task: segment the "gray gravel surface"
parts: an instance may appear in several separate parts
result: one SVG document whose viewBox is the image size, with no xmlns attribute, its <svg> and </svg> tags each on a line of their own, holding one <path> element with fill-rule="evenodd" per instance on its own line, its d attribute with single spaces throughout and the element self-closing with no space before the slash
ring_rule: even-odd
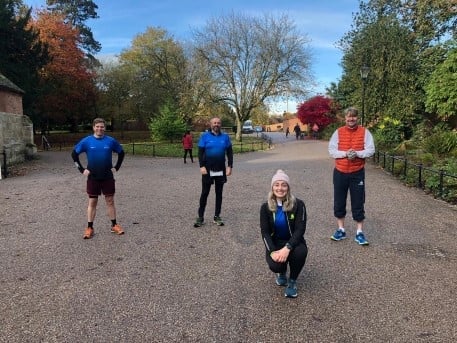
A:
<svg viewBox="0 0 457 343">
<path fill-rule="evenodd" d="M 87 204 L 84 178 L 73 166 L 69 152 L 39 152 L 39 159 L 29 164 L 27 174 L 0 180 L 0 342 L 393 342 L 453 342 L 457 340 L 456 317 L 457 209 L 414 188 L 408 188 L 369 162 L 367 169 L 366 235 L 371 244 L 367 247 L 358 246 L 353 240 L 355 225 L 347 221 L 349 239 L 336 243 L 328 239 L 336 227 L 332 211 L 332 160 L 328 157 L 326 141 L 282 139 L 272 150 L 235 155 L 234 173 L 225 186 L 222 216 L 227 225 L 220 228 L 209 222 L 199 229 L 193 228 L 200 190 L 199 164 L 183 164 L 181 159 L 173 159 L 127 156 L 118 174 L 116 202 L 119 222 L 127 233 L 122 236 L 111 235 L 104 202 L 100 202 L 95 224 L 95 237 L 90 240 L 82 240 Z M 271 177 L 277 168 L 283 168 L 290 175 L 292 191 L 306 202 L 308 213 L 307 237 L 309 256 L 303 272 L 298 279 L 299 297 L 287 300 L 266 265 L 259 227 L 259 209 L 269 190 Z M 214 212 L 214 190 L 208 199 L 207 220 Z"/>
</svg>

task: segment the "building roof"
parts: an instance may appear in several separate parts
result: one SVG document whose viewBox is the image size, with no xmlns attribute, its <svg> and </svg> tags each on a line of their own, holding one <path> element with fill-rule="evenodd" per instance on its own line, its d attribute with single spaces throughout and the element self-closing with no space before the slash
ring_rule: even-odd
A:
<svg viewBox="0 0 457 343">
<path fill-rule="evenodd" d="M 0 89 L 4 89 L 8 90 L 12 92 L 23 94 L 25 93 L 22 89 L 17 86 L 7 78 L 0 72 Z"/>
</svg>

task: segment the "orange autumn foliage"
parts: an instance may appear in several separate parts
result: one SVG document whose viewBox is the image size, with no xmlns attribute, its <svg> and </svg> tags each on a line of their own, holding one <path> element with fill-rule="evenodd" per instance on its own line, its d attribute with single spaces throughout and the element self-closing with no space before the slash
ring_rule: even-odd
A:
<svg viewBox="0 0 457 343">
<path fill-rule="evenodd" d="M 39 32 L 39 40 L 48 45 L 51 61 L 41 69 L 41 84 L 44 91 L 37 105 L 40 111 L 59 124 L 77 124 L 89 114 L 90 106 L 95 101 L 94 72 L 88 69 L 84 53 L 78 46 L 79 34 L 78 30 L 65 21 L 65 17 L 46 11 L 38 11 L 36 20 L 32 24 Z"/>
</svg>

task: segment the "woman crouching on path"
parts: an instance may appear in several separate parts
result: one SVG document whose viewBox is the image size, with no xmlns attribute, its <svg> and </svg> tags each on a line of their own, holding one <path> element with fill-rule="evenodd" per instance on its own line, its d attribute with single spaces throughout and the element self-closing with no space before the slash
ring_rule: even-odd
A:
<svg viewBox="0 0 457 343">
<path fill-rule="evenodd" d="M 266 249 L 266 260 L 270 269 L 276 274 L 276 284 L 279 286 L 287 286 L 285 290 L 285 296 L 292 298 L 297 297 L 297 279 L 304 266 L 308 251 L 304 235 L 306 228 L 306 222 L 307 218 L 305 205 L 303 201 L 294 197 L 290 191 L 290 183 L 289 178 L 283 170 L 278 170 L 273 177 L 271 183 L 271 190 L 268 195 L 268 201 L 261 205 L 260 214 L 260 221 L 261 233 Z M 287 278 L 287 268 L 289 265 L 289 278 Z"/>
</svg>

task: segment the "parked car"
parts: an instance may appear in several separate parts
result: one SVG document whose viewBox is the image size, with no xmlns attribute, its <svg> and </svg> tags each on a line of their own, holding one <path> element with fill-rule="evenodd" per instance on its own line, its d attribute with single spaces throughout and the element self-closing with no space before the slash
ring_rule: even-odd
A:
<svg viewBox="0 0 457 343">
<path fill-rule="evenodd" d="M 261 126 L 255 126 L 254 129 L 254 131 L 258 133 L 263 132 L 263 127 Z"/>
<path fill-rule="evenodd" d="M 254 128 L 251 120 L 248 120 L 244 122 L 242 128 L 242 133 L 252 133 L 254 132 Z"/>
</svg>

